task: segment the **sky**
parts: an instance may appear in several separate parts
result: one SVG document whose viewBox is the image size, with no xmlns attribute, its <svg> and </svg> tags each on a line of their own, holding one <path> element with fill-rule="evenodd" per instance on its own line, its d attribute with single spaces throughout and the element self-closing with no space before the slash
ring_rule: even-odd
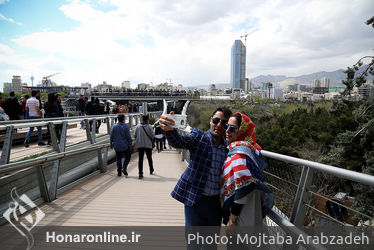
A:
<svg viewBox="0 0 374 250">
<path fill-rule="evenodd" d="M 374 29 L 364 22 L 374 15 L 374 0 L 368 0 L 169 0 L 55 0 L 51 1 L 39 0 L 0 0 L 0 89 L 5 81 L 10 83 L 13 75 L 21 75 L 22 81 L 31 85 L 30 75 L 35 76 L 34 85 L 41 82 L 41 77 L 61 72 L 50 79 L 58 84 L 77 86 L 84 82 L 89 82 L 94 86 L 104 81 L 119 87 L 122 81 L 130 81 L 134 87 L 137 83 L 157 83 L 170 82 L 187 86 L 205 85 L 213 83 L 229 83 L 230 79 L 231 48 L 235 40 L 240 39 L 247 45 L 247 77 L 251 78 L 263 74 L 295 76 L 322 71 L 332 71 L 353 65 L 362 56 L 374 54 Z M 240 37 L 249 32 L 246 41 Z"/>
</svg>

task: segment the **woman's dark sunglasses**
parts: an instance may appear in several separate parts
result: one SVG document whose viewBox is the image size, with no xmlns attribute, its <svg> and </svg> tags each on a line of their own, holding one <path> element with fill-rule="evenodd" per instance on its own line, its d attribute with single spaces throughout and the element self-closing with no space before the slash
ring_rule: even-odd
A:
<svg viewBox="0 0 374 250">
<path fill-rule="evenodd" d="M 220 118 L 216 117 L 212 119 L 213 124 L 218 125 L 221 121 L 221 124 L 224 128 L 226 126 L 228 121 L 226 120 L 221 120 Z"/>
<path fill-rule="evenodd" d="M 237 129 L 234 125 L 231 125 L 225 124 L 224 128 L 225 128 L 226 131 L 229 127 L 230 133 L 235 133 Z"/>
</svg>

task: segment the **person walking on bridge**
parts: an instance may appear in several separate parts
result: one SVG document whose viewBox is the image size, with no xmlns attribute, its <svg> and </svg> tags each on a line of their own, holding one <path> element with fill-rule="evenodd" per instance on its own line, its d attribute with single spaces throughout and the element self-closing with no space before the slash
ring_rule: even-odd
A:
<svg viewBox="0 0 374 250">
<path fill-rule="evenodd" d="M 125 117 L 122 113 L 118 117 L 119 122 L 115 124 L 112 128 L 110 135 L 110 147 L 114 149 L 116 154 L 117 164 L 117 168 L 118 176 L 121 176 L 122 172 L 126 176 L 128 176 L 127 167 L 131 159 L 132 143 L 132 139 L 130 133 L 130 129 L 128 124 L 124 123 Z M 122 158 L 125 157 L 125 160 L 122 167 Z"/>
<path fill-rule="evenodd" d="M 10 120 L 19 120 L 22 112 L 22 108 L 18 100 L 15 96 L 15 94 L 12 90 L 9 94 L 10 95 L 5 101 L 3 105 L 3 108 L 5 112 L 9 117 Z"/>
<path fill-rule="evenodd" d="M 36 90 L 32 90 L 32 97 L 28 99 L 26 103 L 26 107 L 29 111 L 29 115 L 28 119 L 40 119 L 42 118 L 42 114 L 40 110 L 40 103 L 38 99 L 37 98 L 38 93 Z M 38 134 L 38 145 L 41 146 L 47 145 L 43 142 L 42 134 L 42 130 L 41 126 L 37 126 Z M 29 141 L 32 133 L 34 129 L 34 127 L 30 127 L 25 139 L 24 144 L 25 147 L 29 147 Z"/>
<path fill-rule="evenodd" d="M 86 104 L 83 98 L 83 95 L 80 95 L 78 101 L 77 99 L 76 111 L 77 111 L 79 116 L 85 116 L 85 106 Z M 80 129 L 84 129 L 84 121 L 81 121 L 80 125 L 81 125 Z"/>
<path fill-rule="evenodd" d="M 138 124 L 135 130 L 136 147 L 137 147 L 139 154 L 138 171 L 139 169 L 139 179 L 143 179 L 143 164 L 144 152 L 146 153 L 149 165 L 150 170 L 150 174 L 152 175 L 154 171 L 153 165 L 152 154 L 153 145 L 154 133 L 152 127 L 149 123 L 149 118 L 147 115 L 143 115 L 142 120 L 144 121 L 140 124 Z"/>
<path fill-rule="evenodd" d="M 174 147 L 188 149 L 190 152 L 190 163 L 180 178 L 171 195 L 177 200 L 184 203 L 185 221 L 185 226 L 221 226 L 220 181 L 220 173 L 226 157 L 226 143 L 224 139 L 225 127 L 232 112 L 227 107 L 218 107 L 212 114 L 210 118 L 210 129 L 205 132 L 194 128 L 189 135 L 182 136 L 178 133 L 177 129 L 173 128 L 174 120 L 167 115 L 162 115 L 159 121 L 160 126 L 164 130 L 169 144 Z"/>
</svg>

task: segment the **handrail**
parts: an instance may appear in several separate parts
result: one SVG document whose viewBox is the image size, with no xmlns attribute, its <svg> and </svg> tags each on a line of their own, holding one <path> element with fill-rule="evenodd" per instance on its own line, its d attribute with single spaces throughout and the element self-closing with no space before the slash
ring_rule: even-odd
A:
<svg viewBox="0 0 374 250">
<path fill-rule="evenodd" d="M 303 235 L 304 238 L 307 238 L 307 234 L 303 231 L 301 230 L 293 224 L 288 220 L 279 215 L 274 209 L 273 209 L 269 211 L 267 215 L 268 216 L 278 225 L 286 232 L 294 236 L 297 235 Z M 315 249 L 322 250 L 326 250 L 326 248 L 321 245 L 317 244 L 305 244 L 304 246 L 308 249 Z"/>
<path fill-rule="evenodd" d="M 94 115 L 76 116 L 62 117 L 48 118 L 32 119 L 14 120 L 4 121 L 0 121 L 0 126 L 3 125 L 23 123 L 32 122 L 48 121 L 65 120 L 80 120 L 90 118 L 101 118 L 112 117 L 116 118 L 120 114 L 106 114 L 104 115 Z M 141 115 L 144 113 L 138 112 L 134 113 L 122 113 L 126 116 L 132 116 Z M 155 114 L 163 112 L 161 111 L 154 111 L 150 112 L 147 112 L 147 114 Z"/>
<path fill-rule="evenodd" d="M 336 167 L 329 165 L 315 162 L 298 158 L 280 154 L 271 152 L 270 151 L 262 150 L 261 153 L 263 156 L 290 163 L 298 165 L 302 165 L 323 172 L 339 177 L 347 179 L 372 186 L 374 186 L 374 176 L 366 174 L 345 169 Z"/>
<path fill-rule="evenodd" d="M 60 124 L 64 121 L 70 122 L 74 123 L 86 120 L 101 119 L 110 118 L 114 118 L 118 117 L 118 114 L 109 114 L 107 115 L 99 115 L 79 116 L 67 117 L 49 118 L 33 119 L 17 120 L 0 122 L 0 130 L 6 130 L 7 126 L 14 126 L 15 130 L 17 128 L 23 128 L 33 126 L 44 126 L 51 122 L 55 124 Z M 130 117 L 139 116 L 143 114 L 141 113 L 133 113 L 129 114 L 127 113 L 126 112 L 125 117 Z M 146 114 L 161 114 L 161 111 L 156 111 L 154 112 L 149 112 Z"/>
<path fill-rule="evenodd" d="M 96 144 L 91 144 L 90 146 L 79 149 L 72 150 L 59 153 L 55 153 L 44 156 L 39 157 L 32 159 L 26 160 L 19 162 L 12 163 L 6 164 L 0 166 L 0 174 L 6 173 L 31 167 L 35 167 L 45 163 L 53 161 L 62 159 L 65 157 L 67 157 L 82 154 L 80 153 L 85 153 L 108 147 L 111 145 L 108 143 L 94 143 Z"/>
</svg>

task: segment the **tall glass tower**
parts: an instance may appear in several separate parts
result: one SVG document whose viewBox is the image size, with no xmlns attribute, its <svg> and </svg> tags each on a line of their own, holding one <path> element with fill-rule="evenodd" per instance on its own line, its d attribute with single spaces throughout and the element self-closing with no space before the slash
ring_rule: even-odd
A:
<svg viewBox="0 0 374 250">
<path fill-rule="evenodd" d="M 244 44 L 243 44 L 241 40 L 235 40 L 231 50 L 231 72 L 230 77 L 231 87 L 234 88 L 239 88 L 244 90 L 245 88 L 246 74 L 245 70 L 246 68 L 246 48 Z"/>
</svg>

